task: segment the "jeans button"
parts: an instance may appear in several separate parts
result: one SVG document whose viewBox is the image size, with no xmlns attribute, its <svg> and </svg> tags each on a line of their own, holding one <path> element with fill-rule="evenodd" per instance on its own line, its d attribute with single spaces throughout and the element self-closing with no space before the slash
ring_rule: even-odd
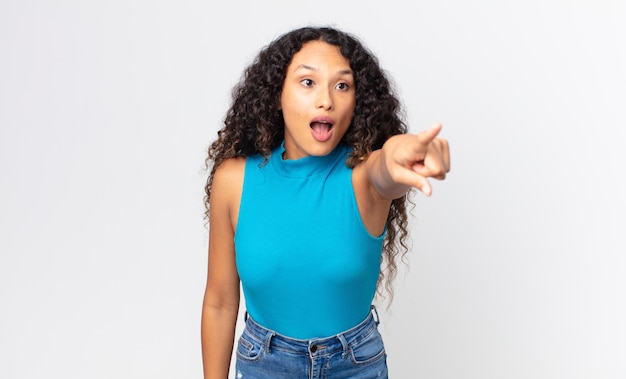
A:
<svg viewBox="0 0 626 379">
<path fill-rule="evenodd" d="M 310 348 L 310 352 L 313 353 L 314 353 L 318 350 L 318 346 L 316 345 L 312 345 Z"/>
</svg>

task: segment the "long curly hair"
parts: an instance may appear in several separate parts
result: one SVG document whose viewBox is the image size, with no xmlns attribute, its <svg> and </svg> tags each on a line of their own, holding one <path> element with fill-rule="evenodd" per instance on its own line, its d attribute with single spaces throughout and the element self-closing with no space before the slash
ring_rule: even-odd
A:
<svg viewBox="0 0 626 379">
<path fill-rule="evenodd" d="M 223 128 L 218 131 L 217 139 L 210 145 L 205 163 L 210 172 L 205 187 L 205 220 L 210 218 L 209 202 L 215 170 L 224 161 L 231 158 L 259 154 L 267 159 L 275 148 L 280 145 L 284 137 L 284 120 L 278 106 L 288 66 L 294 56 L 308 41 L 322 41 L 339 47 L 341 54 L 349 61 L 355 80 L 355 107 L 352 123 L 342 140 L 353 149 L 345 164 L 352 168 L 367 158 L 371 152 L 382 147 L 386 140 L 392 136 L 407 132 L 404 112 L 390 81 L 380 66 L 377 58 L 354 36 L 330 27 L 305 27 L 288 32 L 275 40 L 261 50 L 251 65 L 247 67 L 239 83 L 233 88 L 231 105 L 226 114 Z M 397 272 L 397 257 L 403 258 L 407 251 L 408 224 L 407 205 L 411 202 L 406 195 L 392 201 L 388 217 L 377 289 L 378 295 L 386 297 L 381 288 L 386 288 L 390 303 L 393 297 L 393 281 Z"/>
</svg>

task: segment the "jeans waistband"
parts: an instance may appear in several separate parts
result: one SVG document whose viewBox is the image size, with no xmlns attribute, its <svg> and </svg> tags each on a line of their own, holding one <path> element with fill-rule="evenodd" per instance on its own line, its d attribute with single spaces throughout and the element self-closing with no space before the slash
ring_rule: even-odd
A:
<svg viewBox="0 0 626 379">
<path fill-rule="evenodd" d="M 271 354 L 272 349 L 275 349 L 296 354 L 302 354 L 314 356 L 332 354 L 338 351 L 343 351 L 345 355 L 350 350 L 350 346 L 357 344 L 375 331 L 379 323 L 378 313 L 375 306 L 372 305 L 369 313 L 365 320 L 352 328 L 333 336 L 322 338 L 316 338 L 303 340 L 288 337 L 266 328 L 258 324 L 250 317 L 246 314 L 246 324 L 244 332 L 250 337 L 263 344 L 265 349 L 266 353 Z"/>
</svg>

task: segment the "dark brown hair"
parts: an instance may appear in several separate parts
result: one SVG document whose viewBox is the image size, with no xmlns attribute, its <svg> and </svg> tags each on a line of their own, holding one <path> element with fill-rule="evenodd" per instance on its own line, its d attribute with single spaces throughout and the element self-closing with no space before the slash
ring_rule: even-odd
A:
<svg viewBox="0 0 626 379">
<path fill-rule="evenodd" d="M 342 55 L 349 61 L 355 80 L 355 109 L 351 125 L 342 139 L 353 149 L 346 163 L 349 167 L 353 167 L 366 158 L 373 150 L 380 149 L 389 137 L 407 132 L 403 110 L 390 82 L 375 56 L 355 37 L 333 28 L 325 27 L 304 27 L 284 34 L 262 49 L 251 65 L 246 69 L 240 82 L 233 88 L 231 105 L 225 116 L 223 128 L 218 131 L 218 138 L 209 146 L 206 166 L 210 171 L 205 188 L 206 220 L 210 215 L 209 203 L 213 178 L 216 168 L 224 161 L 230 158 L 259 154 L 266 158 L 284 139 L 284 121 L 278 105 L 287 69 L 294 55 L 309 41 L 322 41 L 339 47 Z M 406 240 L 408 236 L 407 205 L 409 201 L 407 195 L 392 201 L 388 217 L 379 278 L 378 293 L 382 296 L 381 285 L 386 288 L 391 300 L 393 296 L 392 282 L 397 272 L 397 255 L 403 257 L 408 250 Z"/>
</svg>

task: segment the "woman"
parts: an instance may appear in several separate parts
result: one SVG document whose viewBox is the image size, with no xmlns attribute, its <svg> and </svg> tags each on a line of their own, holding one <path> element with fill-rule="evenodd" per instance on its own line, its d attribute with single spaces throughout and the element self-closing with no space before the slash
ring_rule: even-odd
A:
<svg viewBox="0 0 626 379">
<path fill-rule="evenodd" d="M 202 344 L 205 378 L 227 378 L 232 353 L 241 284 L 246 302 L 246 327 L 237 344 L 237 378 L 387 378 L 386 356 L 371 303 L 381 285 L 390 291 L 398 253 L 407 252 L 403 241 L 407 234 L 406 195 L 414 187 L 429 196 L 432 190 L 427 178 L 445 179 L 450 163 L 447 140 L 436 138 L 442 126 L 436 125 L 416 135 L 409 134 L 401 116 L 400 105 L 375 57 L 355 37 L 335 29 L 306 27 L 289 32 L 265 47 L 246 71 L 239 85 L 233 90 L 233 101 L 217 140 L 209 147 L 207 165 L 211 170 L 206 187 L 206 215 L 210 222 L 208 276 L 202 315 Z"/>
</svg>

